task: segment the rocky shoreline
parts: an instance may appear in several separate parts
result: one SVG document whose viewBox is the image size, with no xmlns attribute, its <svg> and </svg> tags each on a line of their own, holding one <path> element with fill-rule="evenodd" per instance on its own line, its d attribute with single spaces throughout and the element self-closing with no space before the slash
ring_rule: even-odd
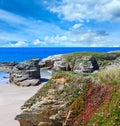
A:
<svg viewBox="0 0 120 126">
<path fill-rule="evenodd" d="M 90 73 L 95 73 L 101 71 L 101 70 L 120 65 L 119 58 L 120 60 L 120 53 L 105 53 L 101 54 L 91 53 L 80 53 L 78 54 L 73 54 L 63 55 L 58 57 L 54 56 L 46 59 L 40 62 L 40 67 L 43 68 L 51 69 L 52 68 L 54 72 L 52 79 L 41 89 L 31 98 L 27 101 L 25 103 L 21 108 L 22 110 L 21 114 L 17 115 L 16 118 L 20 123 L 20 126 L 72 126 L 76 126 L 80 125 L 83 126 L 87 126 L 88 120 L 90 120 L 91 115 L 96 111 L 96 109 L 100 107 L 101 103 L 108 99 L 110 89 L 101 85 L 96 86 L 92 84 L 98 82 L 94 82 L 95 80 L 94 76 Z M 89 111 L 91 111 L 90 115 L 87 117 L 86 116 Z M 85 123 L 83 117 L 84 117 L 89 119 L 85 119 Z M 93 106 L 89 106 L 90 103 Z M 82 112 L 85 112 L 85 114 L 82 114 Z M 83 115 L 85 116 L 81 117 L 79 116 Z M 90 108 L 90 110 L 86 110 Z M 87 96 L 85 95 L 90 94 Z M 91 99 L 91 101 L 88 100 Z M 99 99 L 99 101 L 96 100 Z"/>
<path fill-rule="evenodd" d="M 73 53 L 64 55 L 60 55 L 50 56 L 42 60 L 39 64 L 41 69 L 52 69 L 54 71 L 61 71 L 59 70 L 68 71 L 73 71 L 79 73 L 91 73 L 97 70 L 100 70 L 108 68 L 106 67 L 119 66 L 120 60 L 119 51 L 116 52 L 102 53 L 85 52 L 81 53 L 76 54 L 78 53 Z"/>
<path fill-rule="evenodd" d="M 19 63 L 16 62 L 0 62 L 0 71 L 3 72 L 10 72 L 13 67 Z"/>
<path fill-rule="evenodd" d="M 111 94 L 115 91 L 119 91 L 115 88 L 118 86 L 119 80 L 114 80 L 112 79 L 109 83 L 109 79 L 113 76 L 116 79 L 119 74 L 114 75 L 116 70 L 116 69 L 120 67 L 120 52 L 102 53 L 96 53 L 90 52 L 74 53 L 62 55 L 51 56 L 39 62 L 39 66 L 37 60 L 37 68 L 32 63 L 32 68 L 31 66 L 26 69 L 26 65 L 22 65 L 27 63 L 23 61 L 21 68 L 21 63 L 16 64 L 12 69 L 10 80 L 14 82 L 14 80 L 18 79 L 16 82 L 17 85 L 20 85 L 21 78 L 27 74 L 27 78 L 25 80 L 31 79 L 34 79 L 34 76 L 39 78 L 35 71 L 33 75 L 30 69 L 38 71 L 39 70 L 35 68 L 51 70 L 52 68 L 53 73 L 53 77 L 32 97 L 28 100 L 25 103 L 21 108 L 21 113 L 17 115 L 15 119 L 19 121 L 20 126 L 80 126 L 78 125 L 85 126 L 99 126 L 98 123 L 94 121 L 93 123 L 89 120 L 92 120 L 92 116 L 97 113 L 97 110 L 104 104 L 111 99 L 112 99 Z M 26 86 L 37 85 L 35 84 L 28 84 L 22 79 L 25 84 L 21 86 Z M 17 78 L 15 75 L 13 80 L 13 75 L 16 73 L 22 75 Z M 104 82 L 103 76 L 108 77 L 108 81 Z M 109 70 L 113 69 L 108 75 L 104 73 Z M 115 85 L 108 85 L 112 82 Z M 104 86 L 103 83 L 107 83 Z M 102 125 L 104 126 L 106 122 Z M 108 126 L 113 126 L 109 124 Z"/>
</svg>

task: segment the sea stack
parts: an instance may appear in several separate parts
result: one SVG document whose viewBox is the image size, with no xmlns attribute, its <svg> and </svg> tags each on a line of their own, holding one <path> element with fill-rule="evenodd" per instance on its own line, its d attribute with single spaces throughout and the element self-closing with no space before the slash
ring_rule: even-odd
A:
<svg viewBox="0 0 120 126">
<path fill-rule="evenodd" d="M 22 62 L 21 62 L 14 66 L 10 73 L 10 83 L 13 84 L 20 86 L 34 86 L 39 84 L 40 82 L 40 72 L 39 59 L 33 59 L 29 60 L 26 61 Z"/>
</svg>

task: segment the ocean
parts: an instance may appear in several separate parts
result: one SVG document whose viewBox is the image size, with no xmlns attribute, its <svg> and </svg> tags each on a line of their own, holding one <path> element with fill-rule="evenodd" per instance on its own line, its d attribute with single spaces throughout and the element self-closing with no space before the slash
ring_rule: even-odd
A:
<svg viewBox="0 0 120 126">
<path fill-rule="evenodd" d="M 99 47 L 101 48 L 93 47 L 70 47 L 66 48 L 68 47 L 62 48 L 59 47 L 55 48 L 49 48 L 45 47 L 47 48 L 0 48 L 0 62 L 14 62 L 12 61 L 18 62 L 34 58 L 37 58 L 42 59 L 52 55 L 63 54 L 65 54 L 75 52 L 83 52 L 87 51 L 92 52 L 105 52 L 116 51 L 120 50 L 120 47 Z M 4 72 L 0 72 L 0 84 L 9 84 L 9 73 Z M 50 74 L 50 73 L 45 71 L 41 71 L 41 72 L 43 75 L 46 74 Z"/>
<path fill-rule="evenodd" d="M 63 54 L 65 54 L 75 52 L 82 52 L 86 51 L 93 52 L 107 52 L 120 50 L 120 47 L 55 47 L 51 48 L 47 47 L 43 48 L 45 47 L 42 47 L 38 48 L 0 48 L 0 62 L 14 62 L 12 61 L 18 62 L 34 58 L 37 58 L 42 59 L 52 55 Z"/>
</svg>

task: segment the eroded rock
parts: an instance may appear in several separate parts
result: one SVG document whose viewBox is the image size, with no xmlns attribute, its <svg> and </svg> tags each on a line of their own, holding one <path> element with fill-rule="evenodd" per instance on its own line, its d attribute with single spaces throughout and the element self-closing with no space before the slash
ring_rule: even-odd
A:
<svg viewBox="0 0 120 126">
<path fill-rule="evenodd" d="M 6 72 L 10 72 L 13 67 L 19 63 L 15 62 L 1 62 L 0 65 L 0 71 Z"/>
<path fill-rule="evenodd" d="M 39 84 L 40 82 L 40 72 L 39 63 L 39 59 L 31 59 L 33 60 L 29 60 L 27 61 L 21 62 L 13 67 L 13 68 L 10 73 L 10 83 L 20 86 L 34 86 Z"/>
<path fill-rule="evenodd" d="M 40 68 L 49 69 L 53 68 L 55 60 L 56 61 L 60 61 L 62 59 L 62 55 L 52 55 L 54 56 L 50 56 L 44 59 L 40 62 Z"/>
<path fill-rule="evenodd" d="M 90 73 L 94 71 L 99 69 L 99 66 L 95 58 L 90 56 L 85 56 L 87 57 L 84 57 L 76 59 L 75 64 L 73 70 L 74 72 L 83 73 Z"/>
<path fill-rule="evenodd" d="M 88 82 L 85 82 L 84 81 L 84 80 L 81 76 L 78 80 L 78 76 L 80 75 L 75 75 L 74 77 L 70 74 L 71 75 L 66 75 L 66 74 L 61 77 L 61 75 L 56 78 L 56 77 L 57 76 L 53 77 L 52 81 L 51 81 L 45 85 L 31 98 L 22 106 L 22 112 L 18 115 L 16 117 L 16 121 L 17 119 L 20 123 L 20 126 L 62 126 L 64 121 L 66 117 L 66 113 L 70 104 L 71 104 L 74 96 L 74 98 L 78 96 L 79 96 L 81 92 L 88 84 Z M 69 84 L 68 82 L 69 79 Z M 83 81 L 84 83 L 83 85 Z"/>
<path fill-rule="evenodd" d="M 53 70 L 56 71 L 62 71 L 60 70 L 64 71 L 68 71 L 69 69 L 69 64 L 63 59 L 59 61 L 55 61 L 53 66 Z"/>
</svg>

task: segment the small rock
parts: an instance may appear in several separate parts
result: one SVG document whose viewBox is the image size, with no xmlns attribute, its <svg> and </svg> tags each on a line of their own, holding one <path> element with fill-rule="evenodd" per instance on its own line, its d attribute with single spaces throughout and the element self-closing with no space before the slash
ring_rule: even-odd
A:
<svg viewBox="0 0 120 126">
<path fill-rule="evenodd" d="M 38 126 L 50 126 L 52 125 L 48 122 L 40 122 Z"/>
</svg>

